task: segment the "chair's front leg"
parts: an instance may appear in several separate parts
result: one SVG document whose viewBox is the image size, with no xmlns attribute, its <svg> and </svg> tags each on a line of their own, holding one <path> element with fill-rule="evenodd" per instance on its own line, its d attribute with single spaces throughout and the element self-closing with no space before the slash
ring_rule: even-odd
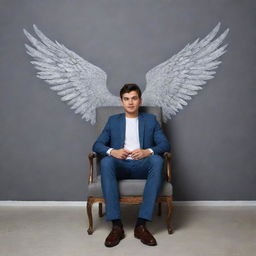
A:
<svg viewBox="0 0 256 256">
<path fill-rule="evenodd" d="M 167 201 L 167 225 L 168 233 L 171 234 L 173 233 L 172 220 L 173 207 L 172 198 L 169 198 L 168 196 Z"/>
<path fill-rule="evenodd" d="M 89 227 L 87 231 L 90 236 L 93 232 L 93 226 L 92 211 L 92 206 L 93 202 L 90 197 L 89 199 L 88 197 L 87 204 L 87 212 L 89 223 Z"/>
</svg>

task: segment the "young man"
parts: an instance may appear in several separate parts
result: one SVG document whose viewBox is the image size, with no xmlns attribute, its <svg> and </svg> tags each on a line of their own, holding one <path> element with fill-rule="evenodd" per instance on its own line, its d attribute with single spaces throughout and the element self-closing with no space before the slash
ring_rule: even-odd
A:
<svg viewBox="0 0 256 256">
<path fill-rule="evenodd" d="M 156 245 L 157 243 L 154 237 L 146 228 L 146 221 L 151 221 L 155 202 L 163 180 L 162 170 L 163 166 L 163 158 L 159 155 L 170 150 L 170 145 L 167 139 L 163 133 L 154 115 L 146 113 L 139 113 L 139 107 L 142 103 L 141 92 L 140 88 L 135 84 L 125 84 L 120 91 L 121 102 L 125 113 L 110 116 L 102 132 L 96 141 L 93 146 L 93 151 L 104 156 L 100 162 L 102 187 L 106 208 L 106 219 L 112 222 L 113 226 L 111 231 L 104 242 L 107 247 L 112 247 L 118 244 L 125 236 L 121 220 L 120 211 L 118 180 L 123 179 L 147 179 L 144 190 L 143 197 L 143 201 L 140 207 L 139 215 L 134 230 L 134 236 L 139 239 L 145 244 L 150 245 Z"/>
</svg>

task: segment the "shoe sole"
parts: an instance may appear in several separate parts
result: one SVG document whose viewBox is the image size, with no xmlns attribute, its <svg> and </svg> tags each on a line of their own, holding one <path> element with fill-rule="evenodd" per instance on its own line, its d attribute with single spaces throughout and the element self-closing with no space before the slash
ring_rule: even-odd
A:
<svg viewBox="0 0 256 256">
<path fill-rule="evenodd" d="M 143 244 L 151 246 L 155 246 L 158 244 L 156 243 L 149 244 L 151 243 L 146 243 L 139 238 L 139 237 L 134 234 L 134 237 L 140 240 Z"/>
</svg>

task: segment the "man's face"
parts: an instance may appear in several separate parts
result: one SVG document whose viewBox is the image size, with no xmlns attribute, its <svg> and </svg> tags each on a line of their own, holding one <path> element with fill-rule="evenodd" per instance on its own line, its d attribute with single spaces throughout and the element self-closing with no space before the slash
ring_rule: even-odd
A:
<svg viewBox="0 0 256 256">
<path fill-rule="evenodd" d="M 133 114 L 139 113 L 138 112 L 139 106 L 140 106 L 142 101 L 139 97 L 137 91 L 132 91 L 128 93 L 124 93 L 122 96 L 122 100 L 121 101 L 126 113 Z"/>
</svg>

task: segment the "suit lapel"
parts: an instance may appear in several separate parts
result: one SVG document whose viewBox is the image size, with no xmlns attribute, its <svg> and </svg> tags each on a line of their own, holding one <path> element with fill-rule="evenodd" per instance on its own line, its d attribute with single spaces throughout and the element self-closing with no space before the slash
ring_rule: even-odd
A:
<svg viewBox="0 0 256 256">
<path fill-rule="evenodd" d="M 125 130 L 126 126 L 125 119 L 125 113 L 122 113 L 121 115 L 120 130 L 121 143 L 120 148 L 123 148 L 124 147 L 125 139 Z"/>
<path fill-rule="evenodd" d="M 145 125 L 143 115 L 142 113 L 139 113 L 139 134 L 140 148 L 143 148 L 144 144 L 143 146 L 144 140 L 143 142 L 144 136 L 144 131 Z"/>
</svg>

